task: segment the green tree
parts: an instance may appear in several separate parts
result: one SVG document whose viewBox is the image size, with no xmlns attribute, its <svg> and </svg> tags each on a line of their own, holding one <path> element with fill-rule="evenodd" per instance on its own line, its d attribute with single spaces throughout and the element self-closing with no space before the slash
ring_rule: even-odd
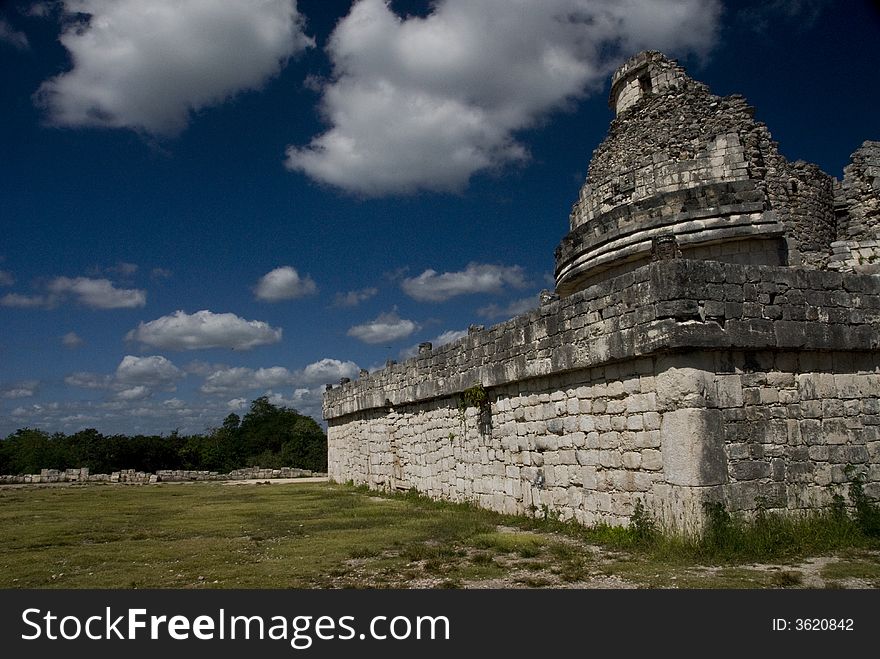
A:
<svg viewBox="0 0 880 659">
<path fill-rule="evenodd" d="M 36 473 L 45 468 L 59 468 L 57 457 L 57 452 L 51 442 L 49 434 L 44 431 L 30 428 L 18 429 L 4 441 L 4 448 L 7 455 L 7 473 L 20 474 Z"/>
<path fill-rule="evenodd" d="M 270 467 L 291 466 L 318 471 L 326 470 L 327 441 L 324 432 L 314 420 L 301 414 L 294 409 L 275 406 L 264 396 L 253 401 L 250 410 L 244 417 L 239 428 L 242 444 L 246 451 L 248 464 Z"/>
</svg>

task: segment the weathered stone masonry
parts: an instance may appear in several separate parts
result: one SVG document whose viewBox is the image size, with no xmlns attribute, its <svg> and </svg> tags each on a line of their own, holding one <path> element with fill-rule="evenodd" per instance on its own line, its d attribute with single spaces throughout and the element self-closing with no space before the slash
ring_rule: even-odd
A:
<svg viewBox="0 0 880 659">
<path fill-rule="evenodd" d="M 639 500 L 670 529 L 698 529 L 705 500 L 723 501 L 730 510 L 753 511 L 758 505 L 795 510 L 824 505 L 845 486 L 849 464 L 865 475 L 867 494 L 880 498 L 880 278 L 835 256 L 840 236 L 862 244 L 878 222 L 865 157 L 841 186 L 809 163 L 787 163 L 740 97 L 719 99 L 659 53 L 643 53 L 622 67 L 612 82 L 611 104 L 619 111 L 607 140 L 596 151 L 585 186 L 572 212 L 571 231 L 557 251 L 557 296 L 545 296 L 536 310 L 436 349 L 425 346 L 417 357 L 327 391 L 323 407 L 328 423 L 330 477 L 386 489 L 417 489 L 430 495 L 513 513 L 551 512 L 586 523 L 625 523 Z M 459 409 L 463 391 L 480 384 L 488 394 L 487 406 Z"/>
</svg>

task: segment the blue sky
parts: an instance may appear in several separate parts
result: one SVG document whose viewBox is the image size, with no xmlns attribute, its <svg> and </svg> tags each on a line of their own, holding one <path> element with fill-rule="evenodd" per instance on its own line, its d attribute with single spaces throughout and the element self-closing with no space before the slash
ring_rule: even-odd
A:
<svg viewBox="0 0 880 659">
<path fill-rule="evenodd" d="M 618 63 L 645 47 L 665 51 L 718 94 L 743 93 L 790 159 L 806 159 L 839 178 L 850 154 L 866 139 L 878 139 L 880 13 L 875 2 L 810 0 L 724 3 L 711 0 L 591 1 L 439 0 L 426 2 L 247 0 L 65 0 L 57 2 L 6 2 L 0 5 L 0 175 L 0 436 L 26 426 L 69 432 L 92 426 L 104 432 L 202 432 L 261 394 L 319 418 L 322 385 L 405 356 L 420 341 L 448 341 L 473 323 L 494 324 L 536 304 L 539 290 L 552 287 L 553 250 L 568 229 L 568 213 L 611 116 L 607 106 L 608 77 Z"/>
</svg>

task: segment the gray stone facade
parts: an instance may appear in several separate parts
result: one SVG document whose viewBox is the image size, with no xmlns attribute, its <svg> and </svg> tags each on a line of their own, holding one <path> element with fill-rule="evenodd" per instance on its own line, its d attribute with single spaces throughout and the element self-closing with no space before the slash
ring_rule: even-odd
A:
<svg viewBox="0 0 880 659">
<path fill-rule="evenodd" d="M 808 162 L 787 163 L 741 96 L 718 98 L 659 53 L 642 53 L 623 66 L 613 78 L 610 104 L 618 111 L 605 142 L 595 151 L 587 180 L 572 211 L 569 232 L 556 251 L 557 295 L 544 295 L 534 311 L 438 348 L 420 347 L 418 357 L 327 390 L 323 406 L 328 425 L 330 477 L 386 489 L 409 489 L 512 513 L 555 514 L 584 523 L 625 524 L 638 500 L 669 529 L 695 530 L 702 524 L 704 501 L 721 501 L 731 510 L 749 512 L 759 506 L 795 510 L 827 505 L 833 493 L 844 493 L 850 464 L 865 477 L 867 494 L 880 498 L 880 278 L 842 254 L 840 242 L 876 246 L 878 215 L 877 143 L 867 142 L 854 156 L 842 185 Z M 469 406 L 467 392 L 477 386 L 487 400 Z"/>
</svg>

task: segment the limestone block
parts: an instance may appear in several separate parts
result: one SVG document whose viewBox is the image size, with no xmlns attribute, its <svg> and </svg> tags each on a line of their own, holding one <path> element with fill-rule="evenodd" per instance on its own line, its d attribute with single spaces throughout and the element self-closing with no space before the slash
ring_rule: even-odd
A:
<svg viewBox="0 0 880 659">
<path fill-rule="evenodd" d="M 627 451 L 622 454 L 621 461 L 624 468 L 634 470 L 639 468 L 641 464 L 641 453 L 634 451 Z"/>
<path fill-rule="evenodd" d="M 725 375 L 716 377 L 715 384 L 717 392 L 717 399 L 719 407 L 741 407 L 743 404 L 743 394 L 741 378 L 737 375 Z"/>
<path fill-rule="evenodd" d="M 662 469 L 663 463 L 661 451 L 654 449 L 645 449 L 641 451 L 641 464 L 640 462 L 641 469 L 649 471 L 654 471 Z"/>
<path fill-rule="evenodd" d="M 664 413 L 661 423 L 660 435 L 664 477 L 669 484 L 688 486 L 722 485 L 727 479 L 727 466 L 723 442 L 722 416 L 719 410 L 711 409 L 685 408 Z"/>
<path fill-rule="evenodd" d="M 659 430 L 660 428 L 661 415 L 657 412 L 646 412 L 642 415 L 643 421 L 643 428 L 646 430 Z"/>
<path fill-rule="evenodd" d="M 714 398 L 714 376 L 703 369 L 690 367 L 679 367 L 670 365 L 656 375 L 658 410 L 674 410 L 680 408 L 707 407 L 707 398 Z M 713 395 L 709 395 L 710 390 Z"/>
</svg>

